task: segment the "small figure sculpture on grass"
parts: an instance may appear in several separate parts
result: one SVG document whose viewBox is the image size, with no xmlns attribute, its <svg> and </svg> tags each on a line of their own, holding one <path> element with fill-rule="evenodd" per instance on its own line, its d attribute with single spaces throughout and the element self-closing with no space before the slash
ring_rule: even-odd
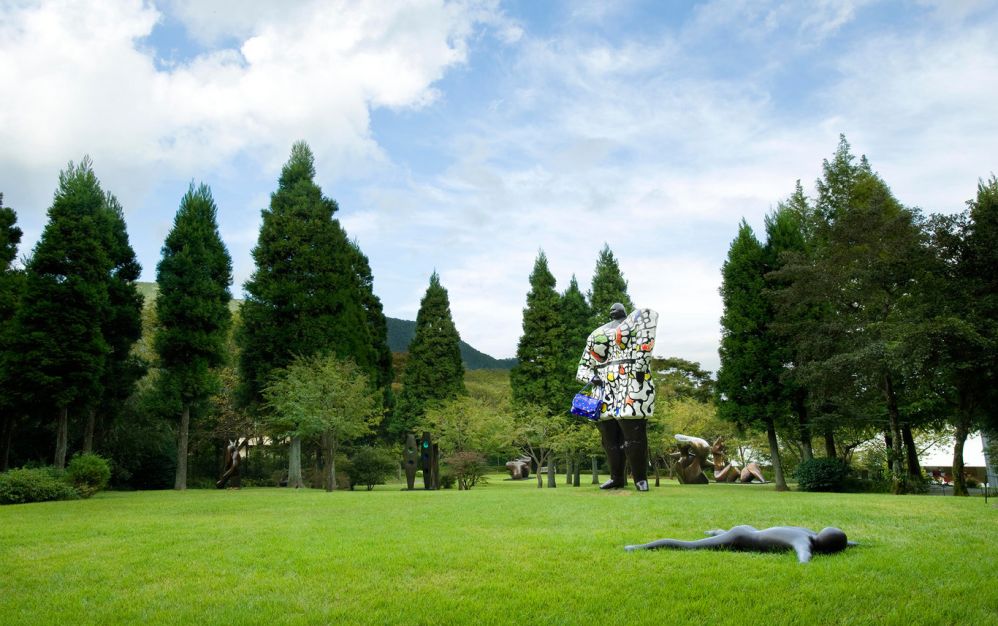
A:
<svg viewBox="0 0 998 626">
<path fill-rule="evenodd" d="M 725 549 L 741 551 L 754 551 L 765 552 L 794 550 L 800 563 L 805 563 L 811 560 L 813 554 L 831 554 L 859 544 L 847 540 L 846 534 L 839 528 L 827 527 L 816 533 L 810 529 L 799 527 L 780 526 L 759 530 L 749 525 L 740 525 L 727 530 L 718 529 L 706 531 L 708 538 L 692 541 L 685 541 L 673 539 L 662 539 L 645 544 L 624 546 L 626 551 L 664 548 L 689 550 L 704 549 Z"/>
</svg>

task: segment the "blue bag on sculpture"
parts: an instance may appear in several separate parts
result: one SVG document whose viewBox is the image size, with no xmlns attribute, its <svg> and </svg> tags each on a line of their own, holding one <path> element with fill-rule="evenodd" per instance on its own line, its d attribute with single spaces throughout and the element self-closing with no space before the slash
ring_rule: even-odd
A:
<svg viewBox="0 0 998 626">
<path fill-rule="evenodd" d="M 582 416 L 594 421 L 599 419 L 601 411 L 602 399 L 602 387 L 600 387 L 600 393 L 597 395 L 592 393 L 592 384 L 588 384 L 574 396 L 572 403 L 571 413 L 575 415 Z"/>
</svg>

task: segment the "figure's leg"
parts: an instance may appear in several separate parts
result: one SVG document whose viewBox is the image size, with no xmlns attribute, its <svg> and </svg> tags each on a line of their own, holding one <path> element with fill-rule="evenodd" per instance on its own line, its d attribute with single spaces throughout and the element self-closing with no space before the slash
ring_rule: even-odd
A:
<svg viewBox="0 0 998 626">
<path fill-rule="evenodd" d="M 623 435 L 620 427 L 615 419 L 599 420 L 598 426 L 601 436 L 603 447 L 607 457 L 610 470 L 610 480 L 603 483 L 600 489 L 612 489 L 625 487 L 627 483 L 625 472 L 625 462 L 623 446 Z"/>
<path fill-rule="evenodd" d="M 647 454 L 648 447 L 646 427 L 647 419 L 643 418 L 635 419 L 621 419 L 620 421 L 624 436 L 624 448 L 627 458 L 630 463 L 632 474 L 638 491 L 648 491 L 647 474 L 648 459 Z"/>
<path fill-rule="evenodd" d="M 645 544 L 625 546 L 625 550 L 632 551 L 646 549 L 657 549 L 666 548 L 691 550 L 700 549 L 721 549 L 735 546 L 735 540 L 740 535 L 737 531 L 740 526 L 727 531 L 709 531 L 720 533 L 703 539 L 692 541 L 685 541 L 673 539 L 662 539 Z"/>
</svg>

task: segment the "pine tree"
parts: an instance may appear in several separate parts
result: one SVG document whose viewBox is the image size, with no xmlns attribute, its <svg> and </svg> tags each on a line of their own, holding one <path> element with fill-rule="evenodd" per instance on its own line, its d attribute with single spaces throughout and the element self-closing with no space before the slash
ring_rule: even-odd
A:
<svg viewBox="0 0 998 626">
<path fill-rule="evenodd" d="M 358 275 L 358 259 L 345 232 L 333 216 L 338 207 L 334 201 L 324 196 L 315 181 L 314 156 L 305 142 L 298 142 L 293 145 L 289 160 L 282 169 L 278 189 L 271 197 L 270 207 L 262 212 L 263 221 L 257 244 L 252 253 L 257 268 L 245 285 L 246 299 L 241 309 L 241 324 L 236 338 L 240 348 L 241 402 L 247 406 L 260 408 L 263 389 L 270 383 L 274 371 L 289 365 L 295 357 L 328 354 L 353 360 L 359 368 L 377 378 L 379 357 Z M 288 480 L 300 482 L 300 476 L 291 476 Z M 296 460 L 292 459 L 288 465 L 295 467 Z M 301 450 L 299 443 L 291 451 Z"/>
<path fill-rule="evenodd" d="M 191 406 L 209 396 L 215 385 L 214 370 L 225 362 L 227 334 L 231 318 L 229 304 L 231 299 L 232 261 L 220 236 L 217 223 L 217 210 L 209 188 L 203 184 L 196 188 L 192 184 L 182 199 L 171 230 L 162 247 L 162 257 L 157 267 L 158 294 L 156 300 L 156 312 L 159 324 L 154 341 L 164 375 L 163 382 L 180 396 L 181 410 L 178 438 L 175 489 L 186 489 L 188 440 Z"/>
<path fill-rule="evenodd" d="M 519 404 L 532 404 L 545 407 L 553 414 L 566 412 L 567 401 L 563 395 L 564 386 L 562 380 L 565 333 L 559 313 L 559 296 L 555 289 L 556 282 L 548 267 L 546 256 L 542 250 L 538 255 L 529 279 L 531 287 L 527 295 L 527 306 L 523 310 L 522 333 L 517 348 L 517 364 L 511 369 L 510 378 L 513 398 Z"/>
<path fill-rule="evenodd" d="M 87 408 L 87 418 L 84 430 L 83 453 L 93 451 L 96 414 L 117 413 L 134 389 L 135 385 L 145 372 L 145 364 L 131 354 L 132 345 L 142 336 L 142 322 L 143 296 L 139 293 L 135 283 L 140 275 L 141 269 L 129 240 L 122 207 L 114 196 L 108 193 L 105 197 L 105 207 L 103 225 L 103 244 L 111 262 L 111 268 L 106 278 L 108 295 L 107 308 L 103 317 L 101 331 L 109 348 L 101 382 L 101 395 L 97 402 Z"/>
<path fill-rule="evenodd" d="M 399 394 L 393 421 L 388 431 L 394 438 L 411 431 L 429 408 L 464 393 L 464 370 L 459 347 L 460 336 L 452 320 L 447 290 L 440 284 L 439 275 L 435 272 L 431 275 L 429 285 L 421 301 L 417 316 L 414 336 L 409 346 L 407 363 L 401 377 L 402 388 Z"/>
<path fill-rule="evenodd" d="M 101 394 L 100 385 L 110 347 L 102 333 L 102 324 L 109 305 L 107 278 L 114 264 L 105 246 L 106 198 L 94 173 L 89 158 L 84 158 L 79 165 L 70 164 L 60 175 L 59 186 L 48 214 L 49 220 L 26 268 L 25 292 L 15 322 L 17 329 L 13 343 L 11 372 L 16 374 L 16 387 L 27 401 L 57 413 L 55 467 L 64 468 L 68 445 L 69 408 L 82 408 Z"/>
<path fill-rule="evenodd" d="M 591 328 L 592 312 L 579 287 L 576 277 L 573 275 L 567 288 L 560 298 L 558 310 L 563 330 L 561 368 L 559 379 L 562 385 L 561 396 L 563 402 L 570 400 L 578 390 L 579 385 L 575 378 L 579 362 L 586 345 L 586 341 L 593 328 Z"/>
<path fill-rule="evenodd" d="M 592 310 L 592 316 L 590 320 L 590 331 L 608 322 L 610 308 L 613 304 L 618 302 L 624 305 L 626 311 L 630 312 L 634 306 L 627 292 L 627 283 L 623 276 L 618 263 L 608 245 L 604 244 L 603 248 L 599 253 L 588 299 Z"/>
<path fill-rule="evenodd" d="M 774 416 L 779 416 L 780 402 L 779 371 L 774 371 L 773 356 L 767 331 L 771 313 L 764 293 L 765 283 L 765 252 L 749 225 L 743 220 L 723 266 L 721 292 L 724 310 L 721 320 L 722 336 L 719 353 L 721 363 L 717 381 L 719 399 L 718 416 L 746 428 L 762 428 L 767 432 L 778 491 L 787 489 L 782 470 L 776 433 Z"/>
<path fill-rule="evenodd" d="M 356 242 L 351 242 L 354 273 L 357 279 L 360 293 L 360 303 L 365 313 L 374 352 L 374 368 L 367 373 L 375 387 L 382 390 L 383 404 L 386 410 L 391 411 L 394 401 L 391 388 L 391 384 L 394 377 L 391 352 L 388 341 L 387 319 L 383 312 L 382 303 L 373 290 L 373 276 L 368 259 Z"/>
<path fill-rule="evenodd" d="M 0 388 L 7 390 L 12 389 L 11 380 L 8 376 L 8 358 L 13 332 L 12 326 L 23 286 L 23 272 L 16 270 L 13 266 L 23 231 L 16 226 L 17 215 L 13 209 L 3 206 L 3 194 L 0 192 Z M 13 394 L 4 393 L 0 395 L 0 472 L 8 470 L 9 456 L 14 430 L 16 425 L 15 404 Z"/>
<path fill-rule="evenodd" d="M 263 221 L 257 244 L 252 253 L 257 268 L 245 285 L 246 299 L 241 309 L 242 323 L 238 334 L 243 402 L 248 405 L 257 404 L 273 370 L 287 366 L 295 356 L 309 356 L 330 351 L 341 357 L 350 357 L 364 370 L 373 371 L 377 358 L 355 271 L 355 255 L 345 233 L 333 216 L 338 207 L 334 201 L 323 196 L 320 188 L 314 181 L 315 172 L 313 155 L 305 142 L 296 142 L 281 174 L 278 190 L 271 196 L 270 208 L 262 211 Z"/>
</svg>

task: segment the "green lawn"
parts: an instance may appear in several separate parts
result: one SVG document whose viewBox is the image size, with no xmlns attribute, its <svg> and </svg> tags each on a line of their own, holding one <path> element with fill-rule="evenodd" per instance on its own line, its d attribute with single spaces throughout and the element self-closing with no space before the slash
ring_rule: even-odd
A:
<svg viewBox="0 0 998 626">
<path fill-rule="evenodd" d="M 103 493 L 90 500 L 0 507 L 0 623 L 246 623 L 705 624 L 843 623 L 998 624 L 998 526 L 995 506 L 977 498 L 952 497 L 776 493 L 771 486 L 735 485 L 680 486 L 670 481 L 644 495 L 630 490 L 605 494 L 592 485 L 538 490 L 533 481 L 514 483 L 496 475 L 487 486 L 470 491 L 406 492 L 391 484 L 367 493 L 271 490 Z M 698 539 L 705 529 L 740 524 L 838 526 L 863 545 L 800 565 L 792 554 L 651 551 L 626 553 L 622 546 L 665 537 Z"/>
</svg>

